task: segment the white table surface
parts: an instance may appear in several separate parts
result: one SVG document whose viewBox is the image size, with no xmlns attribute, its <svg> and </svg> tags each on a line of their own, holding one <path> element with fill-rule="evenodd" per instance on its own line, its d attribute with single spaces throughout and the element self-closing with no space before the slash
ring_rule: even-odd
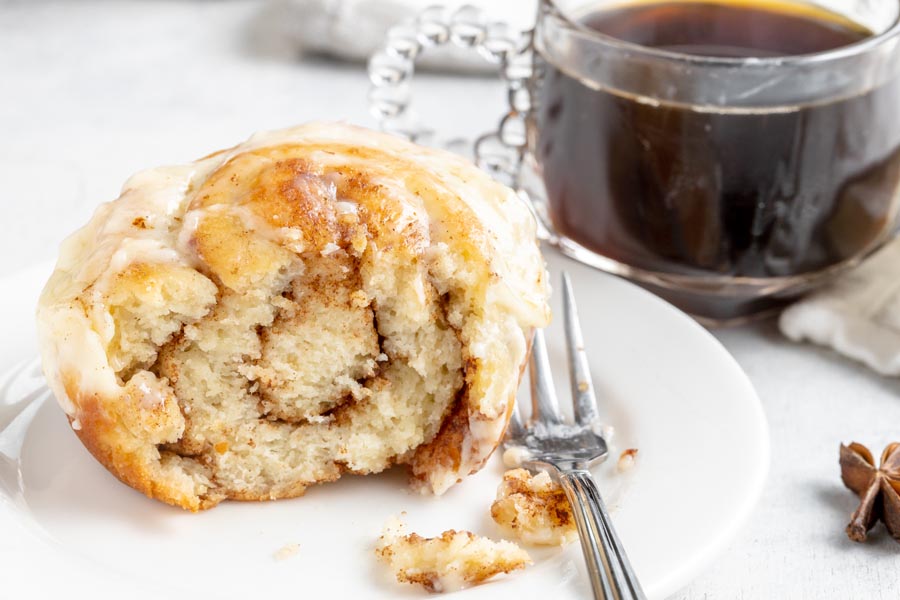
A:
<svg viewBox="0 0 900 600">
<path fill-rule="evenodd" d="M 245 138 L 254 131 L 316 119 L 341 119 L 372 126 L 364 104 L 368 81 L 361 67 L 301 56 L 259 35 L 261 4 L 244 0 L 223 2 L 0 2 L 0 183 L 3 217 L 0 221 L 0 277 L 53 256 L 61 237 L 86 221 L 96 203 L 114 198 L 126 177 L 140 168 L 192 159 Z M 865 547 L 849 542 L 842 531 L 856 500 L 840 483 L 837 461 L 840 440 L 859 440 L 879 452 L 884 444 L 900 438 L 900 381 L 877 376 L 826 351 L 785 341 L 771 321 L 715 333 L 751 377 L 763 402 L 771 427 L 773 459 L 769 481 L 756 512 L 740 535 L 706 572 L 673 599 L 900 598 L 900 547 L 879 527 Z M 483 79 L 421 77 L 421 110 L 454 133 L 475 133 L 490 127 L 504 98 L 498 83 Z"/>
</svg>

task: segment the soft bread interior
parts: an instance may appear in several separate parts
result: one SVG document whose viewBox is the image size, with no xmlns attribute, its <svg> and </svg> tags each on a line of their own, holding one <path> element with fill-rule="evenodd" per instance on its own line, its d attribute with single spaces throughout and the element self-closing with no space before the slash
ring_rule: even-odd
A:
<svg viewBox="0 0 900 600">
<path fill-rule="evenodd" d="M 175 443 L 163 445 L 160 451 L 188 458 L 202 466 L 222 494 L 235 499 L 300 494 L 308 484 L 337 478 L 342 470 L 365 473 L 381 471 L 405 453 L 434 438 L 450 405 L 463 386 L 461 348 L 455 332 L 445 321 L 437 295 L 432 291 L 423 302 L 402 292 L 404 276 L 393 273 L 396 287 L 364 285 L 357 273 L 341 274 L 339 259 L 321 258 L 336 268 L 327 283 L 302 276 L 240 294 L 226 290 L 209 314 L 164 345 L 151 371 L 170 383 L 185 415 L 185 430 Z M 384 263 L 372 273 L 391 267 Z"/>
<path fill-rule="evenodd" d="M 342 472 L 369 473 L 381 471 L 435 437 L 454 400 L 464 391 L 465 373 L 460 332 L 449 323 L 447 313 L 453 297 L 463 297 L 463 290 L 445 289 L 442 295 L 434 287 L 428 261 L 409 240 L 410 234 L 428 235 L 414 228 L 394 240 L 380 236 L 379 243 L 394 242 L 392 247 L 379 247 L 358 212 L 324 217 L 337 223 L 329 235 L 306 236 L 301 253 L 292 252 L 234 218 L 207 209 L 200 217 L 193 242 L 207 267 L 189 277 L 178 267 L 156 266 L 155 281 L 172 281 L 177 303 L 131 301 L 143 281 L 116 280 L 105 303 L 116 321 L 115 356 L 124 385 L 132 376 L 155 377 L 175 398 L 183 416 L 183 429 L 157 446 L 164 464 L 179 464 L 198 484 L 209 502 L 223 498 L 258 499 L 299 495 L 309 484 L 337 479 Z M 328 197 L 310 201 L 328 203 Z"/>
</svg>

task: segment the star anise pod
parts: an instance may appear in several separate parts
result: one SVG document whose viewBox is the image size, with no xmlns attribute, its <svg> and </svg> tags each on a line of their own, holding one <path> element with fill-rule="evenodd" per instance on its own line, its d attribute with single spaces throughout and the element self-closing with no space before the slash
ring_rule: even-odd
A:
<svg viewBox="0 0 900 600">
<path fill-rule="evenodd" d="M 876 468 L 872 453 L 863 445 L 855 442 L 847 446 L 842 444 L 840 450 L 840 462 L 842 479 L 845 485 L 859 496 L 861 500 L 859 507 L 855 510 L 846 529 L 847 534 L 851 540 L 862 542 L 866 540 L 867 533 L 880 518 L 891 535 L 900 542 L 900 443 L 895 442 L 885 448 L 881 457 L 880 466 Z"/>
</svg>

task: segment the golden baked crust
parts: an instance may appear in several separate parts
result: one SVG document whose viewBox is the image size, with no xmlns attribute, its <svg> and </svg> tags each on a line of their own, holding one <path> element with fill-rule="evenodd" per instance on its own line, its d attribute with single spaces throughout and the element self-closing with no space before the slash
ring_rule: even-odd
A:
<svg viewBox="0 0 900 600">
<path fill-rule="evenodd" d="M 548 322 L 546 280 L 531 217 L 514 194 L 460 158 L 346 124 L 313 124 L 255 136 L 245 143 L 184 166 L 156 169 L 133 176 L 117 201 L 100 207 L 91 222 L 64 243 L 57 267 L 39 301 L 38 324 L 45 375 L 81 441 L 121 481 L 154 498 L 195 511 L 227 499 L 260 500 L 301 495 L 308 485 L 337 479 L 343 472 L 372 473 L 396 463 L 406 463 L 419 486 L 438 494 L 481 466 L 503 437 L 532 329 Z"/>
</svg>

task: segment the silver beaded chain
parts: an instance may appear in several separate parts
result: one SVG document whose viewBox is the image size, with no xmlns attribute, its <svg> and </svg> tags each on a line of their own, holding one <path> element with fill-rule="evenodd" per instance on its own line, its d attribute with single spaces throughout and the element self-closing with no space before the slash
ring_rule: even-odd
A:
<svg viewBox="0 0 900 600">
<path fill-rule="evenodd" d="M 454 10 L 441 6 L 425 8 L 416 18 L 396 25 L 388 31 L 384 47 L 369 59 L 368 70 L 371 86 L 368 98 L 371 112 L 378 121 L 382 130 L 406 137 L 416 142 L 435 144 L 435 133 L 422 125 L 410 109 L 412 97 L 411 84 L 417 59 L 423 51 L 450 43 L 462 48 L 475 50 L 490 63 L 498 65 L 499 73 L 507 88 L 508 111 L 503 117 L 497 130 L 479 137 L 472 148 L 478 165 L 506 184 L 516 186 L 525 152 L 527 120 L 532 109 L 533 67 L 533 31 L 517 32 L 504 22 L 489 22 L 481 10 L 469 4 Z"/>
</svg>

